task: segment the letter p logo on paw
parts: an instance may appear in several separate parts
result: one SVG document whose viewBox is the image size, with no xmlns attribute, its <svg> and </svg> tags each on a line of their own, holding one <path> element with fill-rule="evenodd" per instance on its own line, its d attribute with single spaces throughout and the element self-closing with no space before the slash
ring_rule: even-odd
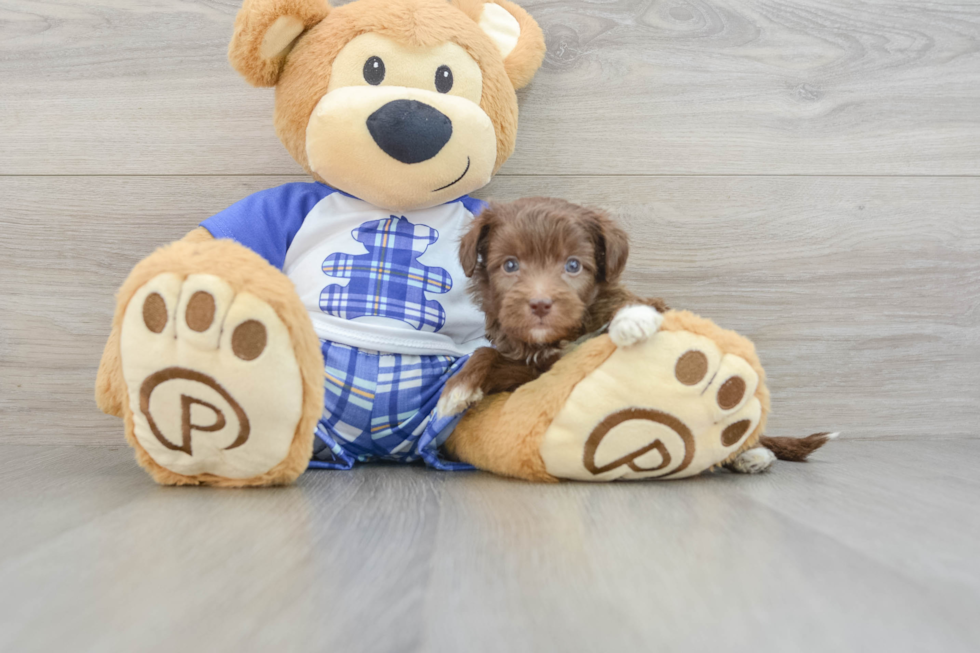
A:
<svg viewBox="0 0 980 653">
<path fill-rule="evenodd" d="M 229 450 L 241 446 L 248 440 L 250 429 L 249 420 L 241 406 L 217 381 L 203 373 L 179 367 L 169 367 L 148 376 L 140 388 L 140 409 L 147 421 L 153 436 L 167 449 L 193 455 L 192 444 L 194 433 L 206 433 L 219 440 L 231 439 L 230 443 L 222 449 Z M 213 415 L 210 421 L 198 421 L 206 411 Z M 154 413 L 161 416 L 159 420 L 154 418 Z"/>
</svg>

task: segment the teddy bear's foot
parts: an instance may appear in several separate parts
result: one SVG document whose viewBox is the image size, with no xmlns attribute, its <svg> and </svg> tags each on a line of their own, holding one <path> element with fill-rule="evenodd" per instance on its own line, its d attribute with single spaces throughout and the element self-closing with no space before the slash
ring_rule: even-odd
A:
<svg viewBox="0 0 980 653">
<path fill-rule="evenodd" d="M 679 478 L 694 475 L 726 460 L 748 444 L 762 417 L 762 406 L 755 394 L 761 378 L 745 358 L 729 353 L 723 353 L 714 340 L 687 330 L 659 331 L 645 341 L 617 350 L 594 372 L 580 382 L 543 436 L 539 452 L 549 475 L 559 478 L 595 481 L 654 478 Z"/>
<path fill-rule="evenodd" d="M 122 372 L 129 398 L 128 427 L 142 451 L 153 461 L 148 464 L 157 479 L 169 483 L 207 483 L 235 485 L 234 479 L 254 479 L 266 474 L 286 459 L 303 412 L 303 385 L 290 334 L 273 307 L 248 292 L 235 293 L 229 284 L 213 274 L 192 274 L 183 278 L 166 272 L 152 278 L 135 293 L 125 310 L 120 336 Z"/>
</svg>

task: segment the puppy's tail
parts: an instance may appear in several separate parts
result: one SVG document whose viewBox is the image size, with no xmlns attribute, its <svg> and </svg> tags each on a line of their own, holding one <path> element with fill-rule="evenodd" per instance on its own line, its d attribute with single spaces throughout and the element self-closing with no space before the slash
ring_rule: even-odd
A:
<svg viewBox="0 0 980 653">
<path fill-rule="evenodd" d="M 759 441 L 761 445 L 774 453 L 777 459 L 798 462 L 806 461 L 809 454 L 821 447 L 829 440 L 836 439 L 841 432 L 824 432 L 810 435 L 802 438 L 761 436 Z"/>
</svg>

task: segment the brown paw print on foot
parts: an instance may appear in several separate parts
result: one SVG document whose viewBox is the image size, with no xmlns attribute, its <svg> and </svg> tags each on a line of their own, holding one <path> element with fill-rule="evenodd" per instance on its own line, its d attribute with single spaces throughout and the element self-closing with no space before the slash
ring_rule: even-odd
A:
<svg viewBox="0 0 980 653">
<path fill-rule="evenodd" d="M 288 330 L 271 306 L 246 292 L 236 294 L 226 282 L 213 275 L 192 275 L 182 279 L 171 273 L 152 278 L 131 300 L 124 318 L 121 341 L 123 372 L 130 394 L 134 434 L 140 445 L 159 465 L 186 476 L 207 473 L 243 479 L 266 472 L 285 458 L 301 413 L 302 385 Z"/>
<path fill-rule="evenodd" d="M 618 351 L 600 367 L 602 374 L 592 374 L 575 388 L 567 405 L 546 433 L 541 453 L 549 473 L 562 478 L 601 480 L 657 478 L 679 478 L 696 474 L 721 461 L 740 446 L 761 418 L 761 404 L 754 395 L 759 382 L 758 375 L 743 358 L 721 352 L 712 340 L 686 331 L 662 332 L 622 357 Z"/>
</svg>

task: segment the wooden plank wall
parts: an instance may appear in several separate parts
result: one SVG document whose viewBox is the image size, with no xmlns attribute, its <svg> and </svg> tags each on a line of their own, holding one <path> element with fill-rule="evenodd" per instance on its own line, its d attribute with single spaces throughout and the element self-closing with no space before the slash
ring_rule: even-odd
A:
<svg viewBox="0 0 980 653">
<path fill-rule="evenodd" d="M 481 196 L 501 198 L 546 194 L 607 207 L 627 225 L 635 243 L 628 278 L 638 291 L 665 296 L 673 306 L 693 309 L 756 340 L 774 392 L 773 435 L 840 428 L 853 438 L 976 438 L 980 421 L 980 4 L 923 0 L 823 1 L 708 0 L 524 1 L 545 31 L 549 56 L 522 98 L 518 151 Z M 0 442 L 30 444 L 119 444 L 122 425 L 98 412 L 91 397 L 95 371 L 113 308 L 112 293 L 138 259 L 247 193 L 304 178 L 271 129 L 272 91 L 249 88 L 224 59 L 237 0 L 62 0 L 0 0 Z"/>
</svg>

